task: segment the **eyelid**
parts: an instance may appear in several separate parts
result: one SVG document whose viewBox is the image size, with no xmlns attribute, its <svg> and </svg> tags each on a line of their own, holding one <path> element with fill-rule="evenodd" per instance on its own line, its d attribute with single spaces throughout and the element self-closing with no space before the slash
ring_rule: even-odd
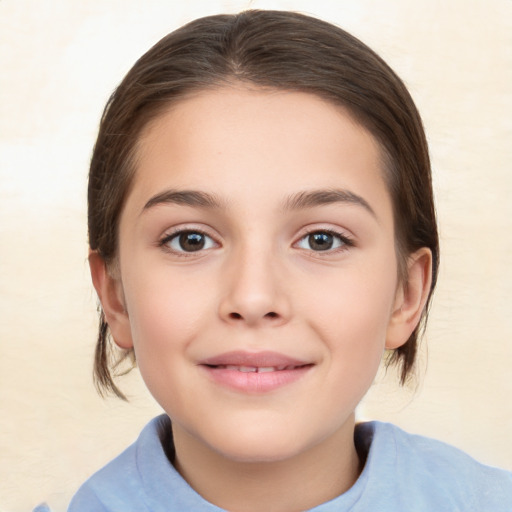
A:
<svg viewBox="0 0 512 512">
<path fill-rule="evenodd" d="M 293 245 L 296 246 L 307 237 L 315 233 L 326 233 L 334 236 L 341 240 L 342 244 L 341 246 L 333 249 L 328 249 L 324 251 L 315 251 L 311 249 L 307 249 L 299 248 L 319 256 L 331 254 L 346 250 L 351 247 L 355 246 L 354 236 L 342 228 L 337 228 L 322 226 L 310 226 L 302 230 Z"/>
<path fill-rule="evenodd" d="M 179 257 L 196 257 L 205 252 L 215 247 L 219 247 L 221 245 L 217 237 L 211 234 L 208 229 L 194 225 L 179 225 L 181 226 L 176 226 L 165 231 L 163 235 L 158 240 L 157 246 L 168 252 Z M 169 246 L 169 242 L 177 237 L 181 234 L 189 232 L 197 233 L 209 238 L 214 243 L 214 247 L 210 247 L 196 251 L 187 251 L 175 250 Z"/>
<path fill-rule="evenodd" d="M 196 224 L 185 224 L 169 228 L 158 240 L 157 245 L 166 251 L 180 257 L 196 257 L 211 249 L 220 247 L 222 245 L 218 236 L 211 233 L 211 228 L 202 226 L 200 227 Z M 323 251 L 316 251 L 312 249 L 298 248 L 308 252 L 314 253 L 319 256 L 332 254 L 346 250 L 355 245 L 354 237 L 348 230 L 338 227 L 334 227 L 322 225 L 306 226 L 300 232 L 292 246 L 297 247 L 300 242 L 310 235 L 316 233 L 326 233 L 338 238 L 341 242 L 341 246 Z M 200 249 L 196 251 L 175 250 L 169 246 L 169 242 L 181 234 L 187 232 L 192 232 L 201 234 L 213 241 L 214 246 Z"/>
</svg>

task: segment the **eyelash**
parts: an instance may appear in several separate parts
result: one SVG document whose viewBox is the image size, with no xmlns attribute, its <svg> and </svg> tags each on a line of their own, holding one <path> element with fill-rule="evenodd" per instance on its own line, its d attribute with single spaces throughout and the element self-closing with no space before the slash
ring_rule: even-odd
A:
<svg viewBox="0 0 512 512">
<path fill-rule="evenodd" d="M 172 232 L 165 235 L 160 241 L 158 245 L 167 251 L 179 257 L 191 257 L 196 253 L 200 253 L 213 247 L 218 244 L 213 238 L 202 230 L 190 228 L 179 228 Z M 211 241 L 211 246 L 205 248 L 201 247 L 196 251 L 179 250 L 170 246 L 170 243 L 175 240 L 179 240 L 180 237 L 187 234 L 194 235 L 199 235 Z"/>
<path fill-rule="evenodd" d="M 200 253 L 213 247 L 218 244 L 213 238 L 202 230 L 190 228 L 181 228 L 167 234 L 160 240 L 158 245 L 167 251 L 179 257 L 191 257 L 196 253 Z M 294 245 L 317 256 L 327 255 L 347 250 L 350 247 L 354 246 L 353 240 L 348 236 L 337 231 L 329 229 L 311 229 L 303 234 Z M 199 235 L 211 242 L 205 241 L 208 247 L 201 247 L 197 250 L 187 251 L 183 249 L 171 248 L 170 243 L 177 239 L 179 244 L 179 238 L 185 234 L 194 235 Z M 316 250 L 298 246 L 301 243 L 313 235 L 328 235 L 338 240 L 339 245 L 338 247 Z"/>
<path fill-rule="evenodd" d="M 303 249 L 315 254 L 315 256 L 322 256 L 323 254 L 327 255 L 344 251 L 351 247 L 355 245 L 353 240 L 346 234 L 343 234 L 335 230 L 329 229 L 323 229 L 312 229 L 303 234 L 298 241 L 293 245 L 297 245 L 301 242 L 308 239 L 308 237 L 318 234 L 329 235 L 339 240 L 340 245 L 334 248 L 330 248 L 323 250 Z"/>
</svg>

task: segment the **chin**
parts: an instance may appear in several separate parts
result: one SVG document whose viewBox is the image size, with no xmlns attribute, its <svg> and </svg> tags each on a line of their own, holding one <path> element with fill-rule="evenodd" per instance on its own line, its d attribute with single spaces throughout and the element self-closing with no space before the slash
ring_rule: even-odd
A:
<svg viewBox="0 0 512 512">
<path fill-rule="evenodd" d="M 219 435 L 209 436 L 208 443 L 212 449 L 226 459 L 243 463 L 269 463 L 283 461 L 290 459 L 305 451 L 317 443 L 307 433 L 303 435 L 299 432 L 290 433 L 289 425 L 264 424 L 243 425 L 236 429 L 230 429 L 227 435 L 225 430 Z M 210 431 L 210 435 L 214 433 Z"/>
<path fill-rule="evenodd" d="M 283 443 L 278 441 L 274 442 L 262 439 L 260 442 L 254 442 L 249 446 L 246 444 L 231 443 L 227 446 L 217 447 L 219 454 L 228 460 L 239 463 L 255 464 L 262 463 L 276 463 L 291 459 L 302 451 L 300 447 L 283 446 Z"/>
</svg>

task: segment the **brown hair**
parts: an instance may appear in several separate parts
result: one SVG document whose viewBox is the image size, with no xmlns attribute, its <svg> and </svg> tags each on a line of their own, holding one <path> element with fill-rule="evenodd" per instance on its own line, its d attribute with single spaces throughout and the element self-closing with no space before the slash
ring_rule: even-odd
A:
<svg viewBox="0 0 512 512">
<path fill-rule="evenodd" d="M 399 271 L 403 278 L 407 255 L 422 247 L 428 247 L 433 254 L 432 285 L 422 321 L 405 344 L 394 351 L 387 362 L 399 364 L 401 384 L 405 382 L 414 364 L 419 333 L 424 324 L 438 271 L 439 249 L 427 143 L 419 114 L 404 84 L 383 60 L 362 42 L 336 26 L 311 17 L 291 12 L 251 10 L 235 15 L 219 15 L 198 19 L 167 35 L 138 60 L 109 99 L 103 114 L 90 168 L 88 198 L 89 245 L 111 266 L 115 263 L 118 241 L 118 221 L 134 175 L 137 140 L 147 123 L 165 111 L 170 104 L 194 92 L 236 81 L 269 88 L 312 93 L 347 109 L 358 122 L 372 133 L 380 143 L 384 157 L 386 181 L 393 201 Z M 95 381 L 100 392 L 108 391 L 125 398 L 112 379 L 120 360 L 134 353 L 115 354 L 104 315 L 100 310 L 100 324 L 95 359 Z"/>
</svg>

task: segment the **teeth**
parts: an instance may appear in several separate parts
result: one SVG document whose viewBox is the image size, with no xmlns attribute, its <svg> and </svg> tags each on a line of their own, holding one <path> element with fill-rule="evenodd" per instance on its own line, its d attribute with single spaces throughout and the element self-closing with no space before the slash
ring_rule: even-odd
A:
<svg viewBox="0 0 512 512">
<path fill-rule="evenodd" d="M 294 368 L 294 366 L 286 366 L 286 365 L 274 367 L 254 367 L 248 366 L 226 365 L 220 365 L 216 368 L 225 369 L 235 371 L 239 371 L 245 373 L 264 373 L 273 372 L 277 371 L 290 370 Z"/>
<path fill-rule="evenodd" d="M 238 366 L 238 371 L 246 373 L 253 372 L 257 372 L 259 368 L 253 367 L 240 366 L 239 368 Z"/>
<path fill-rule="evenodd" d="M 276 368 L 272 367 L 259 367 L 258 369 L 258 373 L 269 372 L 271 372 L 276 371 Z M 277 368 L 278 371 L 280 369 L 278 368 Z"/>
</svg>

